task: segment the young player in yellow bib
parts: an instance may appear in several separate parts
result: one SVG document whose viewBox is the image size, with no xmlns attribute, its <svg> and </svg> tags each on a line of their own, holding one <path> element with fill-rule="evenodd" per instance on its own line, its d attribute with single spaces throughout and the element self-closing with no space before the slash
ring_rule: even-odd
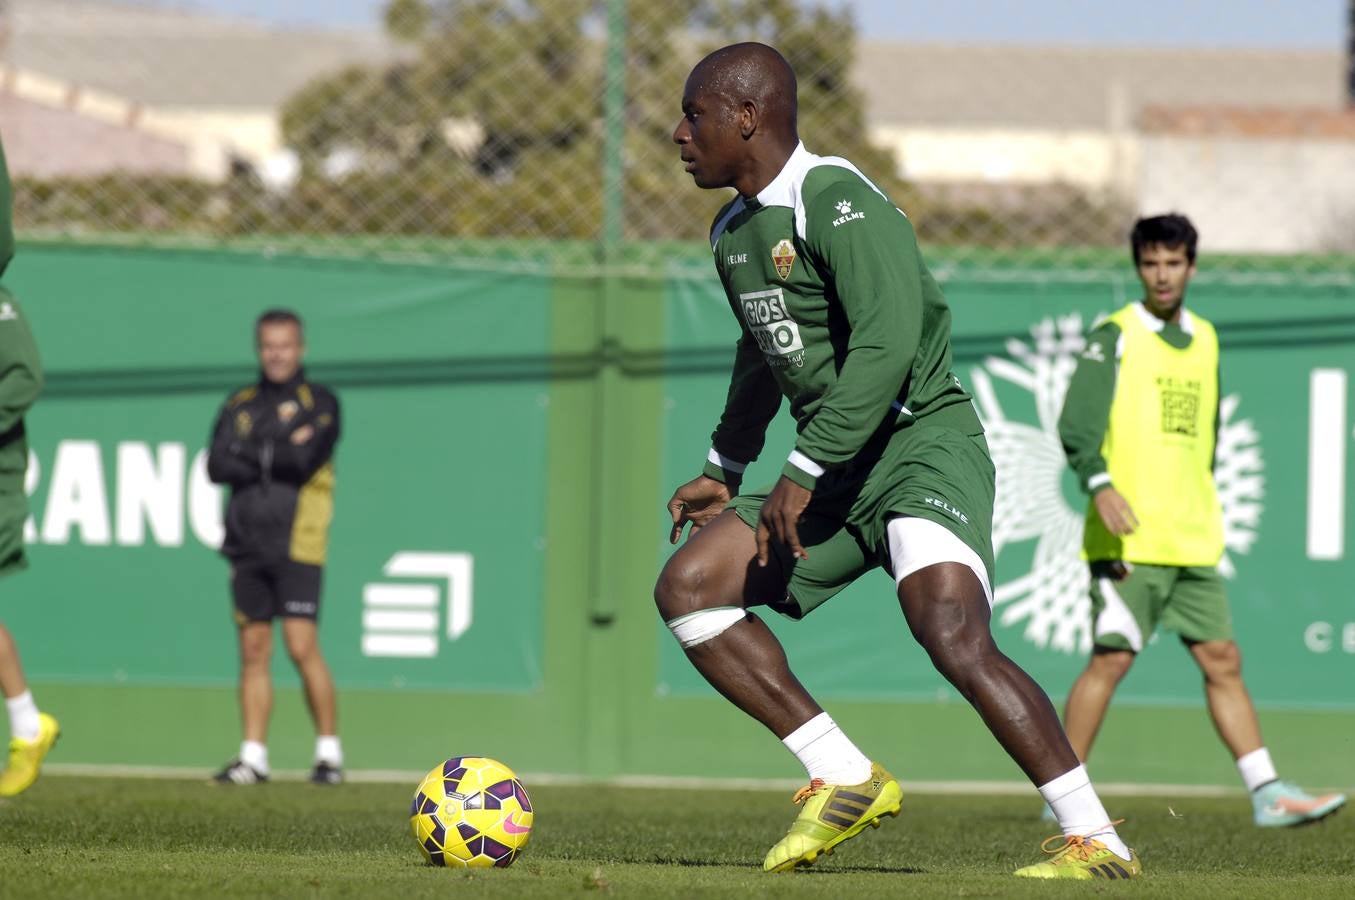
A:
<svg viewBox="0 0 1355 900">
<path fill-rule="evenodd" d="M 1296 825 L 1326 817 L 1345 803 L 1344 795 L 1312 796 L 1279 779 L 1260 733 L 1257 717 L 1242 677 L 1224 584 L 1215 568 L 1224 550 L 1222 513 L 1213 478 L 1219 403 L 1219 347 L 1213 325 L 1184 308 L 1185 291 L 1195 271 L 1197 232 L 1185 216 L 1167 215 L 1138 220 L 1131 234 L 1131 248 L 1145 296 L 1108 317 L 1092 330 L 1069 387 L 1058 429 L 1070 462 L 1090 496 L 1083 547 L 1091 568 L 1094 646 L 1088 665 L 1069 693 L 1065 721 L 1067 736 L 1085 763 L 1114 691 L 1156 629 L 1176 631 L 1203 672 L 1209 712 L 1252 797 L 1255 823 L 1264 826 Z"/>
<path fill-rule="evenodd" d="M 722 48 L 699 63 L 687 80 L 674 140 L 697 186 L 738 191 L 717 216 L 711 232 L 713 255 L 741 334 L 727 400 L 703 474 L 677 489 L 669 503 L 675 544 L 689 522 L 693 534 L 666 564 L 654 592 L 659 611 L 693 664 L 717 691 L 773 732 L 805 767 L 809 782 L 793 799 L 803 807 L 788 833 L 765 855 L 764 870 L 779 872 L 805 865 L 900 810 L 901 790 L 893 775 L 862 752 L 793 676 L 780 643 L 750 607 L 763 605 L 798 620 L 861 576 L 880 568 L 891 574 L 908 627 L 942 674 L 972 703 L 990 730 L 1054 808 L 1066 837 L 1051 859 L 1018 870 L 1017 875 L 1047 878 L 1129 878 L 1141 872 L 1138 858 L 1121 840 L 1064 735 L 1052 705 L 1036 683 L 998 650 L 990 635 L 994 470 L 973 404 L 951 371 L 950 310 L 921 258 L 910 221 L 850 162 L 811 154 L 796 136 L 796 77 L 785 60 L 769 46 L 749 43 Z M 784 395 L 800 433 L 778 483 L 766 490 L 738 493 L 742 472 L 758 454 Z"/>
</svg>

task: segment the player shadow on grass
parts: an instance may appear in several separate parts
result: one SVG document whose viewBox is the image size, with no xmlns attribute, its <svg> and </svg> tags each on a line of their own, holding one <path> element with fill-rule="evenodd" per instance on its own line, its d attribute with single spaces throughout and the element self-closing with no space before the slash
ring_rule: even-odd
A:
<svg viewBox="0 0 1355 900">
<path fill-rule="evenodd" d="M 796 874 L 807 875 L 815 875 L 839 873 L 921 874 L 928 874 L 927 870 L 918 868 L 877 865 L 859 865 L 833 865 L 821 868 L 804 867 L 796 870 Z M 683 867 L 694 867 L 701 868 L 710 867 L 747 868 L 750 864 L 739 862 L 733 862 L 705 859 L 676 858 L 655 856 L 647 859 L 636 859 L 632 862 Z"/>
<path fill-rule="evenodd" d="M 844 865 L 832 865 L 801 868 L 796 870 L 794 874 L 798 876 L 826 876 L 845 873 L 858 874 L 895 874 L 918 875 L 932 874 L 928 870 L 914 867 L 898 866 Z"/>
</svg>

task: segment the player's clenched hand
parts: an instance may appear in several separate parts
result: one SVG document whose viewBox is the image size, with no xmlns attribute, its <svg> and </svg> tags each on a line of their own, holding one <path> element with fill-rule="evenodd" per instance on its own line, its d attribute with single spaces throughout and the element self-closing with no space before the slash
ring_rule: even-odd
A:
<svg viewBox="0 0 1355 900">
<path fill-rule="evenodd" d="M 1107 487 L 1094 494 L 1093 501 L 1097 512 L 1103 523 L 1111 534 L 1121 536 L 1132 534 L 1137 528 L 1139 523 L 1132 509 L 1125 498 L 1113 487 Z"/>
<path fill-rule="evenodd" d="M 679 487 L 666 505 L 674 523 L 670 535 L 670 544 L 677 543 L 686 524 L 691 522 L 693 535 L 717 516 L 730 501 L 731 496 L 727 485 L 703 475 Z"/>
<path fill-rule="evenodd" d="M 796 559 L 807 559 L 807 553 L 801 545 L 798 535 L 798 523 L 812 496 L 812 492 L 783 476 L 778 481 L 762 505 L 756 535 L 758 565 L 766 566 L 769 556 L 770 538 L 774 537 L 788 547 Z"/>
</svg>

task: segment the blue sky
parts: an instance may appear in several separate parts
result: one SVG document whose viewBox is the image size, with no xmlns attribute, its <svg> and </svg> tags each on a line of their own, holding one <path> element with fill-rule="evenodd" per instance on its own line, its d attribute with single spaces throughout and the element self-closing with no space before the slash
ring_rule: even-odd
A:
<svg viewBox="0 0 1355 900">
<path fill-rule="evenodd" d="M 1125 4 L 1099 0 L 854 0 L 833 0 L 834 4 L 853 7 L 863 33 L 890 38 L 954 42 L 1069 43 L 1153 46 L 1242 46 L 1337 49 L 1345 45 L 1345 0 L 1182 0 L 1158 4 Z M 377 23 L 384 0 L 160 0 L 167 5 L 208 9 L 293 25 L 365 26 Z"/>
</svg>

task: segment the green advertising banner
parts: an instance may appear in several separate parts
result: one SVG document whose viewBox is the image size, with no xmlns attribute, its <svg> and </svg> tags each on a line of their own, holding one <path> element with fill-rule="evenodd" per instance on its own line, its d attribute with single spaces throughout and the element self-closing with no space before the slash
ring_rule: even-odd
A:
<svg viewBox="0 0 1355 900">
<path fill-rule="evenodd" d="M 1188 306 L 1217 324 L 1222 347 L 1223 397 L 1216 477 L 1224 510 L 1227 552 L 1222 562 L 1251 690 L 1258 703 L 1293 708 L 1355 706 L 1355 612 L 1347 587 L 1355 577 L 1355 546 L 1351 546 L 1352 392 L 1348 383 L 1355 374 L 1355 317 L 1348 294 L 1337 288 L 1281 284 L 1228 286 L 1201 277 L 1189 293 Z M 1085 500 L 1065 462 L 1055 429 L 1064 394 L 1090 323 L 1133 297 L 1137 284 L 1112 276 L 1098 279 L 948 280 L 944 286 L 954 313 L 955 372 L 975 397 L 998 469 L 994 629 L 1004 650 L 1029 670 L 1057 700 L 1063 697 L 1090 650 L 1088 574 L 1079 554 Z M 956 697 L 912 640 L 898 610 L 890 580 L 883 572 L 864 578 L 803 624 L 768 615 L 802 680 L 825 697 L 915 699 Z M 723 402 L 737 328 L 718 286 L 694 277 L 673 283 L 669 308 L 669 354 L 675 374 L 665 381 L 665 483 L 673 487 L 698 473 Z M 1199 703 L 1199 672 L 1173 636 L 1158 634 L 1117 695 L 1130 703 Z M 659 694 L 699 695 L 708 691 L 665 630 L 659 628 Z M 793 425 L 784 406 L 761 459 L 745 477 L 750 486 L 773 482 L 793 442 Z"/>
<path fill-rule="evenodd" d="M 341 729 L 353 768 L 420 770 L 452 753 L 490 753 L 537 774 L 709 776 L 711 730 L 720 733 L 722 776 L 791 777 L 797 770 L 769 736 L 701 682 L 658 619 L 650 592 L 669 549 L 664 503 L 674 487 L 700 470 L 726 390 L 736 328 L 701 247 L 673 247 L 667 276 L 568 277 L 457 267 L 401 264 L 227 252 L 49 246 L 24 246 L 6 279 L 32 320 L 49 379 L 30 421 L 30 570 L 0 583 L 0 617 L 16 633 L 35 692 L 63 718 L 62 763 L 209 767 L 237 739 L 236 648 L 220 542 L 222 493 L 205 479 L 203 450 L 215 412 L 231 390 L 254 379 L 252 320 L 267 307 L 293 307 L 306 319 L 309 376 L 334 388 L 344 405 L 336 501 L 321 619 L 322 644 L 340 687 Z M 1251 690 L 1265 707 L 1349 709 L 1355 702 L 1355 614 L 1351 610 L 1351 375 L 1355 370 L 1355 316 L 1342 289 L 1303 286 L 1281 274 L 1257 287 L 1197 283 L 1190 302 L 1220 325 L 1227 406 L 1219 473 L 1228 515 L 1230 587 Z M 1051 422 L 1087 324 L 1131 295 L 1124 278 L 1065 278 L 1017 270 L 943 279 L 955 316 L 956 369 L 987 421 L 1000 475 L 996 628 L 1000 643 L 1060 699 L 1086 654 L 1085 574 L 1075 558 L 1082 501 L 1063 465 Z M 770 617 L 800 674 L 860 740 L 905 757 L 911 779 L 1019 779 L 1019 774 L 909 637 L 887 575 L 870 575 L 801 624 Z M 1159 638 L 1130 676 L 1122 696 L 1154 706 L 1109 723 L 1098 761 L 1124 780 L 1220 782 L 1232 777 L 1227 759 L 1205 752 L 1188 765 L 1145 750 L 1142 722 L 1170 722 L 1191 746 L 1214 741 L 1204 716 L 1167 705 L 1200 705 L 1199 677 L 1173 639 Z M 1300 760 L 1297 776 L 1334 782 L 1347 768 L 1350 716 L 1285 710 L 1267 741 Z M 279 640 L 278 765 L 306 765 L 310 726 Z M 772 482 L 792 444 L 792 422 L 783 414 L 747 483 Z"/>
<path fill-rule="evenodd" d="M 225 561 L 219 557 L 223 492 L 206 479 L 204 447 L 218 407 L 233 389 L 254 379 L 252 319 L 272 305 L 295 308 L 306 320 L 309 376 L 337 390 L 344 432 L 336 454 L 338 482 L 321 617 L 323 645 L 340 687 L 527 691 L 542 680 L 542 570 L 550 329 L 549 280 L 287 263 L 242 262 L 180 255 L 26 253 L 13 282 L 29 313 L 48 371 L 48 388 L 30 415 L 30 571 L 4 583 L 6 620 L 27 642 L 29 677 L 45 680 L 184 685 L 234 683 L 237 665 Z M 287 684 L 296 680 L 279 645 L 277 671 Z"/>
</svg>

